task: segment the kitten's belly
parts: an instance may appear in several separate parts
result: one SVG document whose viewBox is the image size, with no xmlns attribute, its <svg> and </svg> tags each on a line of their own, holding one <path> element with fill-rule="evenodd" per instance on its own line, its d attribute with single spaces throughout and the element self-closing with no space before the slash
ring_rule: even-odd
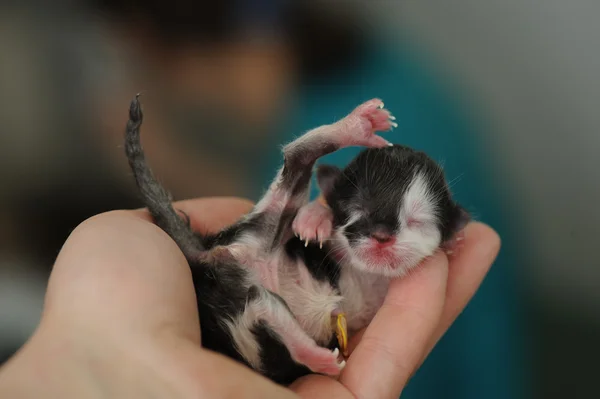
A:
<svg viewBox="0 0 600 399">
<path fill-rule="evenodd" d="M 367 326 L 371 321 L 378 310 L 382 305 L 389 286 L 389 279 L 382 276 L 370 274 L 358 271 L 351 267 L 345 267 L 341 275 L 339 283 L 340 292 L 343 297 L 342 308 L 346 315 L 349 333 L 351 334 Z"/>
</svg>

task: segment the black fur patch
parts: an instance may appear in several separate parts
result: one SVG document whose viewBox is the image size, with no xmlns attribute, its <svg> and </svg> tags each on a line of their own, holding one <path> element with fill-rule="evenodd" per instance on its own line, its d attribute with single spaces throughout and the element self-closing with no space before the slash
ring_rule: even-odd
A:
<svg viewBox="0 0 600 399">
<path fill-rule="evenodd" d="M 285 248 L 288 255 L 293 259 L 301 259 L 306 266 L 312 277 L 319 281 L 328 281 L 331 286 L 337 289 L 340 275 L 340 266 L 332 257 L 328 255 L 330 251 L 330 247 L 326 242 L 321 250 L 319 244 L 311 243 L 307 246 L 299 238 L 293 237 L 286 244 Z"/>
<path fill-rule="evenodd" d="M 311 373 L 310 369 L 293 361 L 286 347 L 282 344 L 280 339 L 277 334 L 264 323 L 260 322 L 254 327 L 253 331 L 261 348 L 261 359 L 266 370 L 265 375 L 277 383 L 285 385 L 289 385 L 299 378 Z M 332 350 L 339 345 L 335 334 L 327 348 Z"/>
<path fill-rule="evenodd" d="M 258 234 L 264 227 L 264 214 L 256 214 L 248 219 L 241 220 L 227 227 L 218 233 L 199 237 L 201 238 L 206 249 L 212 248 L 217 245 L 223 245 L 223 246 L 232 244 L 242 233 L 254 233 Z"/>
<path fill-rule="evenodd" d="M 190 262 L 193 282 L 197 298 L 198 310 L 201 317 L 200 325 L 201 331 L 202 346 L 206 348 L 226 355 L 249 366 L 237 351 L 229 334 L 222 322 L 223 318 L 232 318 L 240 314 L 244 310 L 248 294 L 246 287 L 241 283 L 247 279 L 247 272 L 243 269 L 236 265 L 224 264 L 211 265 Z"/>
<path fill-rule="evenodd" d="M 278 335 L 263 322 L 259 322 L 255 327 L 253 331 L 261 348 L 261 358 L 265 372 L 265 376 L 277 383 L 285 385 L 289 385 L 297 379 L 311 373 L 310 369 L 293 361 L 287 349 L 282 343 Z"/>
</svg>

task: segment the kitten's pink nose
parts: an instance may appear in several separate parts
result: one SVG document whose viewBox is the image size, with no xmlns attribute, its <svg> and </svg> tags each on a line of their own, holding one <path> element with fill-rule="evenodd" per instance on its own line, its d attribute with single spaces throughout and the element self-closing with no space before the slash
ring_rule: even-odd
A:
<svg viewBox="0 0 600 399">
<path fill-rule="evenodd" d="M 386 229 L 377 229 L 371 233 L 371 237 L 381 244 L 388 244 L 392 242 L 393 242 L 393 235 L 389 233 Z"/>
</svg>

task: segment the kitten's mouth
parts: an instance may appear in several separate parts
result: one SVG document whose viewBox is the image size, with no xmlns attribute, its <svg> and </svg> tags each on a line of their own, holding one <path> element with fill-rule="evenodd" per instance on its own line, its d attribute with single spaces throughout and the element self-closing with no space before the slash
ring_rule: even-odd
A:
<svg viewBox="0 0 600 399">
<path fill-rule="evenodd" d="M 358 256 L 363 259 L 363 261 L 374 269 L 384 268 L 394 270 L 399 268 L 403 268 L 403 264 L 408 260 L 406 256 L 401 253 L 391 245 L 384 245 L 372 244 L 370 245 L 366 245 L 356 251 Z"/>
<path fill-rule="evenodd" d="M 407 243 L 395 241 L 393 244 L 381 245 L 381 243 L 373 240 L 364 240 L 353 247 L 353 251 L 356 258 L 360 263 L 360 268 L 366 271 L 392 277 L 396 277 L 404 275 L 418 264 L 422 258 L 420 253 L 414 247 Z"/>
</svg>

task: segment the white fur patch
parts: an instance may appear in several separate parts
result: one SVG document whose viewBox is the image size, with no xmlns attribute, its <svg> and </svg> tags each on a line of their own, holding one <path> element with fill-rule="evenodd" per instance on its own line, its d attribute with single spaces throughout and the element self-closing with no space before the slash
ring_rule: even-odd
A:
<svg viewBox="0 0 600 399">
<path fill-rule="evenodd" d="M 293 262 L 289 261 L 280 265 L 280 279 L 281 295 L 289 306 L 303 330 L 318 343 L 322 345 L 329 343 L 333 333 L 331 322 L 331 313 L 341 304 L 342 298 L 327 281 L 318 281 L 314 279 L 302 261 Z"/>
<path fill-rule="evenodd" d="M 281 257 L 281 250 L 274 253 L 268 253 L 264 248 L 264 243 L 258 235 L 246 233 L 236 239 L 235 243 L 228 246 L 230 252 L 243 268 L 254 273 L 261 285 L 274 292 L 279 293 L 278 269 Z"/>
<path fill-rule="evenodd" d="M 407 225 L 409 220 L 413 219 L 421 224 L 435 224 L 437 220 L 437 211 L 435 197 L 424 174 L 418 172 L 413 179 L 409 187 L 403 197 L 403 201 L 400 208 L 399 219 L 403 228 Z"/>
<path fill-rule="evenodd" d="M 260 347 L 254 335 L 251 330 L 256 322 L 256 315 L 251 309 L 247 308 L 245 311 L 233 320 L 226 320 L 224 322 L 232 338 L 236 348 L 243 357 L 255 370 L 260 371 L 262 367 L 262 363 L 260 355 Z"/>
<path fill-rule="evenodd" d="M 406 271 L 416 266 L 426 257 L 433 255 L 435 251 L 439 246 L 441 242 L 441 233 L 437 225 L 438 217 L 438 212 L 435 195 L 431 188 L 429 183 L 423 173 L 418 172 L 415 176 L 410 186 L 404 196 L 402 205 L 398 216 L 401 227 L 395 246 L 399 252 L 403 250 L 410 254 L 409 258 L 406 263 Z M 409 220 L 414 220 L 416 223 L 410 225 Z"/>
<path fill-rule="evenodd" d="M 356 210 L 352 210 L 351 212 L 350 210 L 350 215 L 346 223 L 343 225 L 337 228 L 338 235 L 343 235 L 343 234 L 347 228 L 358 221 L 363 217 L 364 217 L 364 212 Z"/>
</svg>

